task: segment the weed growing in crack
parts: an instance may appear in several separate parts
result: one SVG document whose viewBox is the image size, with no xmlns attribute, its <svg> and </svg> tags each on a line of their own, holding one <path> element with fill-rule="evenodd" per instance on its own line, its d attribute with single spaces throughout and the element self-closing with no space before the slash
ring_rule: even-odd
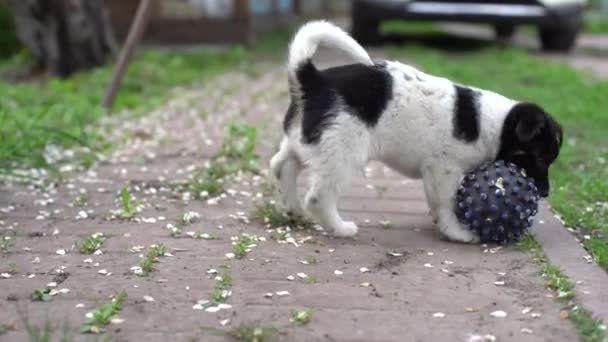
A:
<svg viewBox="0 0 608 342">
<path fill-rule="evenodd" d="M 231 339 L 237 342 L 265 342 L 272 341 L 278 333 L 278 329 L 274 327 L 261 325 L 262 324 L 256 322 L 254 323 L 243 323 L 228 330 L 224 330 L 212 327 L 203 327 L 202 330 L 207 331 L 216 335 L 220 335 Z"/>
<path fill-rule="evenodd" d="M 133 198 L 128 188 L 123 188 L 120 195 L 121 203 L 121 210 L 120 217 L 124 219 L 130 219 L 134 217 L 138 210 L 139 202 Z"/>
<path fill-rule="evenodd" d="M 83 207 L 87 205 L 89 201 L 89 197 L 85 194 L 84 194 L 76 197 L 73 202 L 72 202 L 74 206 L 81 207 Z"/>
<path fill-rule="evenodd" d="M 590 342 L 601 342 L 606 340 L 606 326 L 601 320 L 593 318 L 590 312 L 575 304 L 575 295 L 574 286 L 567 276 L 562 273 L 560 269 L 549 263 L 542 249 L 542 246 L 530 234 L 521 238 L 519 244 L 520 248 L 532 254 L 533 258 L 541 268 L 543 273 L 543 277 L 547 279 L 546 286 L 557 293 L 556 298 L 560 300 L 568 300 L 569 310 L 562 310 L 566 315 L 562 318 L 569 318 L 575 325 L 581 341 Z"/>
<path fill-rule="evenodd" d="M 273 202 L 265 201 L 265 202 L 256 204 L 255 208 L 251 214 L 252 218 L 257 220 L 265 224 L 271 228 L 280 228 L 289 227 L 294 228 L 309 229 L 313 227 L 313 223 L 305 218 L 293 215 L 289 215 L 277 207 Z"/>
<path fill-rule="evenodd" d="M 295 324 L 298 325 L 305 325 L 309 323 L 312 320 L 314 309 L 309 309 L 311 310 L 301 310 L 303 311 L 296 310 L 292 310 L 291 313 L 290 322 Z"/>
<path fill-rule="evenodd" d="M 167 252 L 167 248 L 162 244 L 156 244 L 151 246 L 147 254 L 144 259 L 140 263 L 139 268 L 134 272 L 138 275 L 146 277 L 153 271 L 153 265 L 157 260 L 158 257 L 166 256 Z"/>
<path fill-rule="evenodd" d="M 93 254 L 103 246 L 107 240 L 102 233 L 96 233 L 80 242 L 78 242 L 75 244 L 81 254 Z"/>
<path fill-rule="evenodd" d="M 562 272 L 559 268 L 548 263 L 541 246 L 532 236 L 526 235 L 520 239 L 519 243 L 520 247 L 532 253 L 536 262 L 542 267 L 543 276 L 546 280 L 546 286 L 557 293 L 557 298 L 565 300 L 573 298 L 575 294 L 574 289 L 574 285 Z"/>
<path fill-rule="evenodd" d="M 305 260 L 306 264 L 309 265 L 317 264 L 318 262 L 317 258 L 314 256 L 307 256 Z"/>
<path fill-rule="evenodd" d="M 230 298 L 231 294 L 232 282 L 232 278 L 230 272 L 226 272 L 217 278 L 218 280 L 212 292 L 211 297 L 210 304 L 213 305 L 224 303 Z"/>
<path fill-rule="evenodd" d="M 186 189 L 192 193 L 194 198 L 200 199 L 221 194 L 224 190 L 224 181 L 226 177 L 243 172 L 258 173 L 257 158 L 255 152 L 255 148 L 257 141 L 257 128 L 248 125 L 231 123 L 228 128 L 227 136 L 225 137 L 218 153 L 212 157 L 211 165 L 196 172 L 192 177 Z"/>
<path fill-rule="evenodd" d="M 50 342 L 55 341 L 68 342 L 73 340 L 71 335 L 69 323 L 67 319 L 65 319 L 61 328 L 61 335 L 57 338 L 55 338 L 56 327 L 51 320 L 47 317 L 42 325 L 38 325 L 31 322 L 29 314 L 19 306 L 17 306 L 17 311 L 22 321 L 25 330 L 28 336 L 30 342 Z M 7 330 L 16 330 L 14 325 L 3 325 L 0 328 L 0 335 L 2 335 L 1 330 L 5 326 Z"/>
<path fill-rule="evenodd" d="M 98 334 L 104 332 L 104 328 L 112 322 L 112 321 L 120 312 L 127 297 L 126 291 L 122 291 L 114 297 L 110 303 L 103 304 L 94 310 L 81 328 L 81 333 L 91 333 Z"/>
<path fill-rule="evenodd" d="M 233 252 L 236 258 L 240 259 L 247 255 L 256 244 L 257 238 L 255 235 L 245 234 L 247 233 L 243 233 L 233 241 Z"/>
<path fill-rule="evenodd" d="M 13 248 L 13 243 L 12 236 L 6 235 L 0 235 L 0 250 L 1 254 L 9 254 L 11 251 L 12 246 Z"/>
<path fill-rule="evenodd" d="M 43 288 L 45 289 L 35 289 L 31 295 L 31 297 L 30 297 L 32 301 L 36 301 L 47 302 L 52 300 L 51 294 L 50 296 L 51 289 L 47 288 Z"/>
</svg>

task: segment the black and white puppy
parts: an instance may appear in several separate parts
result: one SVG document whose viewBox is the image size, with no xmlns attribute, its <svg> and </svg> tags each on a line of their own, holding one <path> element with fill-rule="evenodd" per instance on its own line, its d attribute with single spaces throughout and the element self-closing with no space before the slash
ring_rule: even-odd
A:
<svg viewBox="0 0 608 342">
<path fill-rule="evenodd" d="M 470 230 L 460 224 L 454 213 L 454 200 L 458 185 L 466 171 L 484 161 L 499 159 L 512 162 L 526 170 L 528 175 L 534 178 L 542 196 L 546 197 L 549 192 L 548 168 L 558 156 L 562 140 L 562 130 L 559 124 L 539 106 L 509 99 L 493 92 L 455 84 L 447 79 L 428 75 L 413 67 L 392 61 L 374 62 L 360 45 L 344 31 L 328 22 L 316 21 L 303 26 L 296 35 L 290 47 L 288 62 L 288 74 L 291 102 L 284 120 L 284 135 L 279 152 L 270 161 L 271 170 L 278 179 L 283 199 L 289 210 L 296 214 L 309 215 L 336 236 L 347 237 L 355 235 L 358 229 L 354 223 L 343 221 L 336 208 L 340 191 L 356 173 L 361 172 L 369 160 L 378 160 L 407 177 L 422 178 L 431 214 L 439 229 L 449 240 L 474 243 L 478 239 Z M 320 44 L 346 52 L 353 60 L 353 64 L 318 71 L 311 60 Z M 305 211 L 297 195 L 296 178 L 304 166 L 311 169 L 311 185 L 305 197 Z"/>
</svg>

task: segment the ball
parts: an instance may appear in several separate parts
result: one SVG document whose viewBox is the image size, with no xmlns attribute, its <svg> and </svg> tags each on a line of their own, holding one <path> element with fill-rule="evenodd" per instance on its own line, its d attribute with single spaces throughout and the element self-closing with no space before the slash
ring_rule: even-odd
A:
<svg viewBox="0 0 608 342">
<path fill-rule="evenodd" d="M 538 213 L 538 203 L 540 196 L 532 178 L 527 177 L 524 170 L 511 163 L 497 161 L 483 163 L 467 173 L 461 182 L 457 191 L 455 211 L 460 222 L 473 231 L 478 234 L 482 243 L 495 243 L 504 244 L 518 241 L 533 224 L 533 217 Z"/>
</svg>

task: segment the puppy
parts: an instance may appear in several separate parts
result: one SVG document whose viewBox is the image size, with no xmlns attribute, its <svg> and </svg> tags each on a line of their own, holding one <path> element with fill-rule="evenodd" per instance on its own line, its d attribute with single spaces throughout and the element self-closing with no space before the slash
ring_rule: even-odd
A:
<svg viewBox="0 0 608 342">
<path fill-rule="evenodd" d="M 344 31 L 328 22 L 318 21 L 303 26 L 295 36 L 290 46 L 288 61 L 288 78 L 291 101 L 283 122 L 284 136 L 277 154 L 271 159 L 270 168 L 278 180 L 283 199 L 290 212 L 299 215 L 309 215 L 337 237 L 354 237 L 358 229 L 354 222 L 345 222 L 338 213 L 337 202 L 340 192 L 355 174 L 362 171 L 368 161 L 377 160 L 409 178 L 422 178 L 430 212 L 441 233 L 450 240 L 462 242 L 477 242 L 477 237 L 459 222 L 454 213 L 454 199 L 458 186 L 466 171 L 484 161 L 501 159 L 525 168 L 529 176 L 534 178 L 542 197 L 549 195 L 548 168 L 558 156 L 562 141 L 562 127 L 538 105 L 519 102 L 488 91 L 456 84 L 447 79 L 426 74 L 410 66 L 394 61 L 374 62 L 360 45 Z M 320 44 L 346 52 L 354 63 L 319 71 L 310 60 Z M 305 197 L 303 209 L 297 193 L 296 179 L 304 166 L 311 169 L 311 185 Z"/>
</svg>

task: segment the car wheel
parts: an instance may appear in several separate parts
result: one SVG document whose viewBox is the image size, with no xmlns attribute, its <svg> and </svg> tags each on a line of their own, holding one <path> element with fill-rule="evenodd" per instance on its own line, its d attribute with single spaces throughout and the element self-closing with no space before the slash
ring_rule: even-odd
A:
<svg viewBox="0 0 608 342">
<path fill-rule="evenodd" d="M 367 13 L 364 5 L 354 1 L 352 8 L 352 21 L 351 34 L 360 44 L 376 44 L 381 42 L 382 38 L 380 31 L 380 21 L 369 18 L 369 13 Z"/>
<path fill-rule="evenodd" d="M 571 50 L 574 46 L 579 33 L 579 29 L 573 27 L 551 28 L 545 28 L 541 27 L 539 30 L 539 34 L 543 50 L 550 51 L 558 51 L 563 52 Z"/>
<path fill-rule="evenodd" d="M 498 24 L 494 26 L 495 37 L 499 40 L 504 41 L 510 40 L 514 35 L 517 28 L 513 25 L 503 24 Z"/>
</svg>

